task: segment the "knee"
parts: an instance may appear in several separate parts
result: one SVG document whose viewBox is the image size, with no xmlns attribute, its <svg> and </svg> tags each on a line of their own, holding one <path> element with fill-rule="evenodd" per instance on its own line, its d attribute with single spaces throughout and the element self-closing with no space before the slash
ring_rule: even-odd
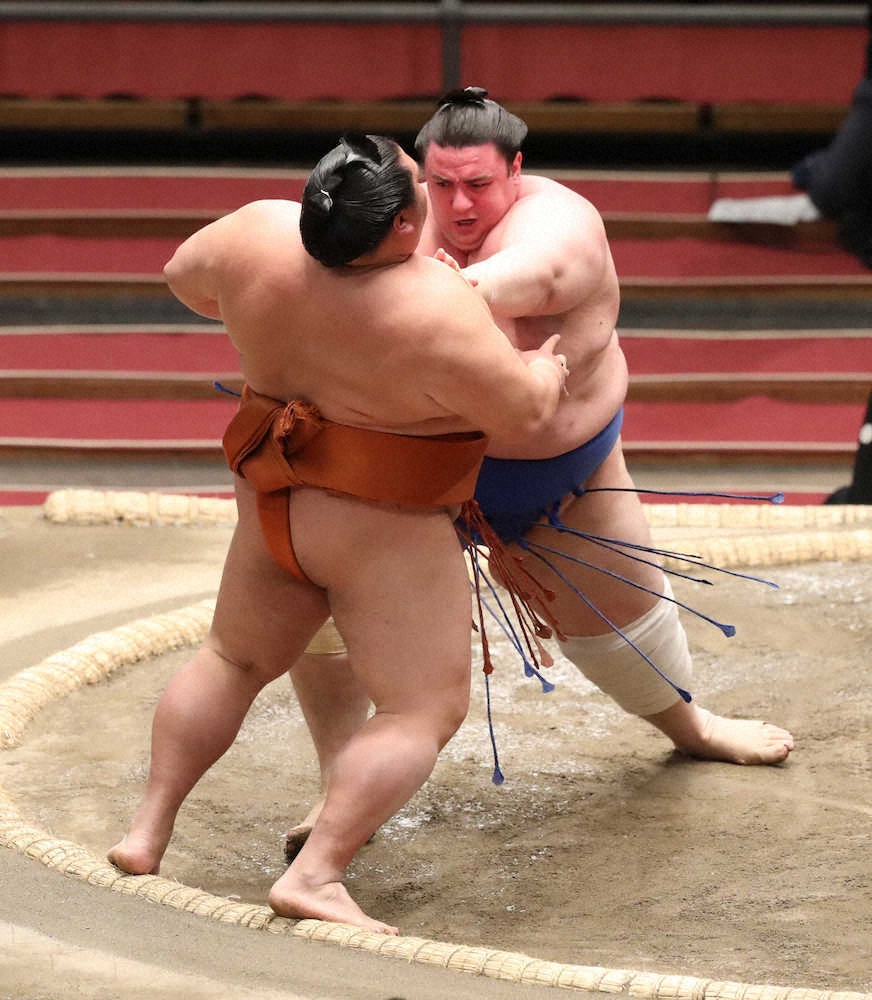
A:
<svg viewBox="0 0 872 1000">
<path fill-rule="evenodd" d="M 685 633 L 674 604 L 667 600 L 660 600 L 647 612 L 621 630 L 634 645 L 616 633 L 587 637 L 571 637 L 560 643 L 563 654 L 593 683 L 612 698 L 628 713 L 645 717 L 667 709 L 680 698 L 677 688 L 688 689 L 692 675 L 692 662 Z M 669 680 L 665 680 L 640 654 L 640 649 Z M 666 594 L 671 596 L 671 587 L 667 585 Z"/>
<path fill-rule="evenodd" d="M 271 664 L 267 660 L 257 657 L 243 656 L 228 647 L 210 633 L 205 640 L 202 648 L 205 652 L 218 660 L 224 666 L 233 670 L 237 675 L 254 688 L 258 690 L 278 677 L 287 670 L 288 664 L 284 662 Z"/>
<path fill-rule="evenodd" d="M 467 714 L 469 702 L 469 687 L 467 683 L 462 687 L 458 686 L 450 689 L 441 689 L 437 692 L 431 692 L 431 696 L 419 707 L 409 712 L 408 717 L 411 728 L 422 738 L 429 737 L 436 751 L 441 751 L 459 729 Z"/>
<path fill-rule="evenodd" d="M 440 713 L 436 735 L 438 746 L 440 751 L 451 739 L 459 729 L 467 715 L 469 704 L 469 691 L 467 687 L 463 692 L 459 692 L 447 702 Z"/>
</svg>

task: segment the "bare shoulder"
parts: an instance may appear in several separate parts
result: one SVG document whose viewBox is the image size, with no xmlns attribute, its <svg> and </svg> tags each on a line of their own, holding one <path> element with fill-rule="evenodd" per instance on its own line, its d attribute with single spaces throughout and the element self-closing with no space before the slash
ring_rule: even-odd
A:
<svg viewBox="0 0 872 1000">
<path fill-rule="evenodd" d="M 430 256 L 415 254 L 413 258 L 414 266 L 408 270 L 404 278 L 410 288 L 414 288 L 419 298 L 412 304 L 415 309 L 428 309 L 443 315 L 455 308 L 462 310 L 471 309 L 478 311 L 480 307 L 487 311 L 486 307 L 480 297 L 465 279 L 448 265 Z"/>
<path fill-rule="evenodd" d="M 394 279 L 402 293 L 392 297 L 397 306 L 393 313 L 396 320 L 424 334 L 429 331 L 441 338 L 448 336 L 453 330 L 459 337 L 468 332 L 471 326 L 484 326 L 489 328 L 492 324 L 490 313 L 481 297 L 466 280 L 447 265 L 430 257 L 416 254 L 407 264 L 396 270 Z"/>
<path fill-rule="evenodd" d="M 214 236 L 200 244 L 206 252 L 212 251 L 214 264 L 228 274 L 256 271 L 268 272 L 280 261 L 286 261 L 288 249 L 302 246 L 299 231 L 300 204 L 278 199 L 250 202 L 214 223 Z M 209 228 L 202 232 L 208 236 Z"/>
<path fill-rule="evenodd" d="M 275 199 L 263 199 L 245 204 L 224 218 L 242 228 L 253 226 L 259 229 L 278 229 L 298 226 L 301 207 L 299 203 L 287 200 Z"/>
<path fill-rule="evenodd" d="M 600 214 L 590 201 L 566 186 L 552 179 L 535 175 L 524 175 L 520 195 L 506 216 L 507 228 L 552 236 L 557 234 L 576 235 L 588 240 L 594 234 L 605 232 Z"/>
</svg>

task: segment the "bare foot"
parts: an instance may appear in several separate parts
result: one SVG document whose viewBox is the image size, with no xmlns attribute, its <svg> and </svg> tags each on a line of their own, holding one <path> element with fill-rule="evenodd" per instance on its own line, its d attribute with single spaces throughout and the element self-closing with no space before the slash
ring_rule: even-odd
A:
<svg viewBox="0 0 872 1000">
<path fill-rule="evenodd" d="M 366 930 L 389 935 L 399 935 L 399 929 L 368 917 L 350 896 L 341 882 L 330 882 L 318 885 L 305 885 L 289 871 L 274 884 L 269 894 L 269 905 L 279 915 L 297 919 L 310 918 L 358 926 Z"/>
<path fill-rule="evenodd" d="M 702 725 L 698 738 L 678 747 L 683 752 L 691 756 L 740 764 L 774 764 L 783 762 L 794 748 L 794 740 L 789 732 L 767 722 L 754 720 L 734 720 L 715 715 L 704 709 L 699 709 L 702 719 Z"/>
<path fill-rule="evenodd" d="M 158 874 L 163 851 L 156 851 L 151 843 L 146 838 L 137 838 L 128 833 L 122 840 L 107 852 L 107 859 L 119 869 L 130 874 Z"/>
<path fill-rule="evenodd" d="M 645 718 L 669 737 L 680 752 L 698 758 L 741 764 L 775 764 L 783 762 L 794 748 L 794 740 L 789 732 L 769 723 L 755 720 L 734 720 L 715 715 L 693 703 L 679 701 L 663 712 Z"/>
</svg>

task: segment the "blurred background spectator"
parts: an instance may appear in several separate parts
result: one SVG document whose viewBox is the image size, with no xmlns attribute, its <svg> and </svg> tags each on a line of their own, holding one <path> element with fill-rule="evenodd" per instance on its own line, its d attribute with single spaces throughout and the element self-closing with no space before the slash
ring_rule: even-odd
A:
<svg viewBox="0 0 872 1000">
<path fill-rule="evenodd" d="M 794 168 L 792 174 L 795 185 L 806 193 L 821 214 L 839 222 L 839 241 L 844 248 L 858 257 L 866 267 L 872 268 L 872 4 L 869 4 L 868 21 L 870 30 L 864 78 L 859 83 L 853 95 L 851 111 L 829 146 L 804 157 Z"/>
</svg>

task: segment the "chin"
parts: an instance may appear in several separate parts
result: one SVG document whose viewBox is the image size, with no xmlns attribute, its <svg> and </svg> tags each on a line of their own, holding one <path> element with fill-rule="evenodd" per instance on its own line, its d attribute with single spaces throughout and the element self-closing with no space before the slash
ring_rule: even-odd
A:
<svg viewBox="0 0 872 1000">
<path fill-rule="evenodd" d="M 458 230 L 456 227 L 454 231 L 455 234 L 453 242 L 458 248 L 466 250 L 473 250 L 478 248 L 483 241 L 483 235 L 475 231 Z"/>
</svg>

